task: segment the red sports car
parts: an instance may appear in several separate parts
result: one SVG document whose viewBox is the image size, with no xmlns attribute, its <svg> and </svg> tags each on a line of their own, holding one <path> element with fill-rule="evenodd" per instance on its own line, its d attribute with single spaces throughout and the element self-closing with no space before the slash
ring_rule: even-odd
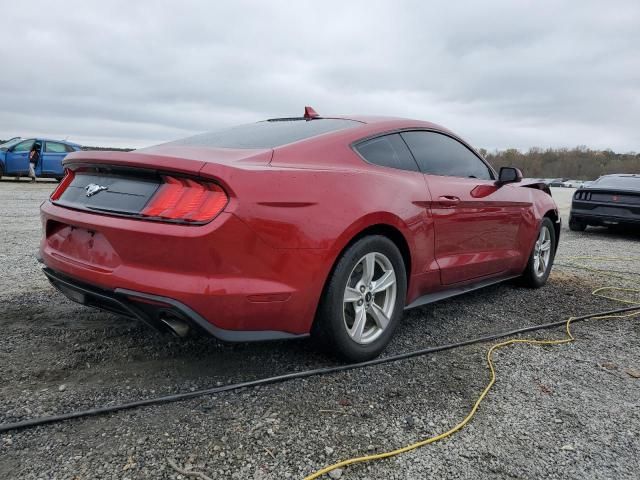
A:
<svg viewBox="0 0 640 480">
<path fill-rule="evenodd" d="M 556 206 L 545 184 L 523 182 L 519 169 L 502 167 L 499 174 L 471 147 L 451 131 L 429 122 L 381 117 L 321 117 L 308 107 L 303 117 L 273 119 L 129 152 L 75 152 L 65 158 L 66 176 L 42 208 L 43 235 L 40 251 L 45 273 L 54 286 L 72 300 L 145 321 L 181 336 L 194 329 L 229 342 L 314 337 L 323 345 L 348 360 L 359 361 L 377 356 L 389 341 L 401 319 L 403 310 L 519 276 L 527 286 L 542 287 L 550 273 L 560 232 L 560 220 Z"/>
</svg>

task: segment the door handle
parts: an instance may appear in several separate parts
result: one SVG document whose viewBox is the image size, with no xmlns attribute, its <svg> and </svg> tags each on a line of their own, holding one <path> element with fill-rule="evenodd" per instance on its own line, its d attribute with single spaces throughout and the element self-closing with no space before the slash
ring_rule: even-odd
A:
<svg viewBox="0 0 640 480">
<path fill-rule="evenodd" d="M 450 195 L 443 195 L 445 196 L 440 196 L 438 200 L 438 204 L 442 207 L 453 207 L 459 204 L 460 200 L 458 197 Z"/>
</svg>

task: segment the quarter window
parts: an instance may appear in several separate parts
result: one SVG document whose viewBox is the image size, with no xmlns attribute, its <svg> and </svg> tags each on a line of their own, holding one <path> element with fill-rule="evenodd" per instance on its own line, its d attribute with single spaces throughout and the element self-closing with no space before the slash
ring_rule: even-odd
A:
<svg viewBox="0 0 640 480">
<path fill-rule="evenodd" d="M 406 142 L 423 173 L 435 175 L 474 178 L 488 180 L 493 179 L 493 174 L 484 162 L 469 149 L 457 140 L 443 134 L 425 131 L 402 132 L 402 137 Z"/>
<path fill-rule="evenodd" d="M 399 134 L 391 134 L 365 141 L 355 146 L 356 150 L 367 162 L 382 166 L 411 171 L 419 171 L 418 167 L 405 143 L 402 139 Z"/>
</svg>

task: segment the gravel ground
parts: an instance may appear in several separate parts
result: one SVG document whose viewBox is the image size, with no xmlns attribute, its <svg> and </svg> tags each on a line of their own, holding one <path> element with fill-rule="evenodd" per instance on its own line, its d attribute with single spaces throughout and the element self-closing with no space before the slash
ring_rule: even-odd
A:
<svg viewBox="0 0 640 480">
<path fill-rule="evenodd" d="M 0 435 L 0 478 L 36 479 L 135 478 L 187 478 L 170 467 L 168 461 L 206 473 L 210 478 L 259 479 L 299 478 L 333 462 L 356 455 L 385 451 L 442 432 L 464 417 L 489 378 L 484 361 L 488 345 L 476 345 L 392 364 L 135 410 Z M 56 184 L 0 181 L 0 327 L 0 423 L 274 375 L 335 363 L 312 349 L 307 341 L 225 346 L 206 338 L 175 339 L 155 333 L 137 323 L 70 303 L 48 286 L 34 258 L 40 234 L 38 207 Z M 497 352 L 498 382 L 472 422 L 454 437 L 393 459 L 351 467 L 332 477 L 346 479 L 471 478 L 638 478 L 640 441 L 640 380 L 632 376 L 640 370 L 640 320 L 591 321 L 576 325 L 577 343 L 559 347 L 517 347 Z M 635 287 L 637 278 L 613 279 L 590 271 L 557 265 L 546 287 L 533 291 L 508 283 L 408 312 L 387 354 L 458 341 L 485 334 L 617 307 L 616 303 L 590 296 L 592 288 L 604 285 Z M 640 257 L 640 235 L 595 228 L 579 235 L 563 228 L 557 264 L 567 265 L 573 255 L 588 255 Z M 640 273 L 640 261 L 608 261 L 590 265 Z M 572 191 L 562 188 L 554 193 L 566 211 Z M 546 339 L 563 335 L 560 329 L 532 334 Z"/>
</svg>

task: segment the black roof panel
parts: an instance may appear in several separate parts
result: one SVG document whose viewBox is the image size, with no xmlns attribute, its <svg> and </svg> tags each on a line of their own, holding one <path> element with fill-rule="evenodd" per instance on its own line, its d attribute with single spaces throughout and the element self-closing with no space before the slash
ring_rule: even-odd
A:
<svg viewBox="0 0 640 480">
<path fill-rule="evenodd" d="M 183 146 L 246 149 L 256 149 L 273 148 L 327 133 L 361 125 L 358 121 L 345 119 L 327 118 L 321 118 L 309 120 L 301 118 L 284 118 L 282 119 L 273 119 L 239 126 L 219 131 L 209 132 L 163 144 L 167 146 Z"/>
</svg>

